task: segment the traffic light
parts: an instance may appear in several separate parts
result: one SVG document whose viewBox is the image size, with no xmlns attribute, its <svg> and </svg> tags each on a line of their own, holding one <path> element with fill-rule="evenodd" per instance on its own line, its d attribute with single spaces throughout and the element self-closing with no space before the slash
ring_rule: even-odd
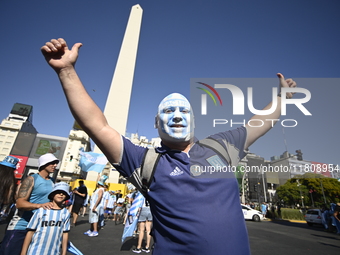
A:
<svg viewBox="0 0 340 255">
<path fill-rule="evenodd" d="M 296 150 L 297 155 L 296 153 L 297 159 L 302 161 L 303 159 L 302 155 L 304 154 L 300 151 L 302 150 Z"/>
<path fill-rule="evenodd" d="M 254 190 L 256 193 L 257 189 L 257 184 L 255 184 L 254 186 Z"/>
</svg>

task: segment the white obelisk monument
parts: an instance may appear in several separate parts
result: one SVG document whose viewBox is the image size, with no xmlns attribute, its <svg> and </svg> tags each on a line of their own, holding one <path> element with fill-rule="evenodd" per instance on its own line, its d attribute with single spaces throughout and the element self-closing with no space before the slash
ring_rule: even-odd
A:
<svg viewBox="0 0 340 255">
<path fill-rule="evenodd" d="M 132 6 L 128 22 L 123 40 L 115 69 L 110 88 L 105 107 L 104 112 L 110 126 L 111 126 L 121 134 L 125 135 L 129 109 L 131 93 L 133 81 L 135 65 L 137 53 L 139 37 L 143 11 L 139 4 Z M 113 183 L 118 183 L 119 173 L 115 171 L 110 171 L 108 182 Z M 88 172 L 86 180 L 97 180 L 98 174 L 95 172 Z M 102 153 L 96 145 L 93 152 Z"/>
</svg>

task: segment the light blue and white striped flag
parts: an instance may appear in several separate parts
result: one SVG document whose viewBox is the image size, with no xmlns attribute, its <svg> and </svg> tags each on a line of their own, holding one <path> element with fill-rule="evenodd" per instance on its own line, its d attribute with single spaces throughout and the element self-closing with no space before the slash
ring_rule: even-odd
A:
<svg viewBox="0 0 340 255">
<path fill-rule="evenodd" d="M 74 246 L 72 242 L 68 241 L 67 251 L 72 254 L 77 255 L 83 255 L 83 253 Z"/>
<path fill-rule="evenodd" d="M 80 157 L 79 167 L 80 165 L 82 171 L 86 172 L 93 171 L 100 173 L 102 172 L 104 168 L 108 161 L 104 154 L 97 153 L 91 152 L 85 152 L 81 150 L 80 152 L 81 158 Z"/>
<path fill-rule="evenodd" d="M 137 226 L 139 216 L 140 208 L 143 206 L 145 197 L 138 191 L 133 201 L 129 211 L 128 214 L 124 229 L 124 231 L 122 237 L 122 243 L 124 242 L 127 237 L 132 237 Z"/>
</svg>

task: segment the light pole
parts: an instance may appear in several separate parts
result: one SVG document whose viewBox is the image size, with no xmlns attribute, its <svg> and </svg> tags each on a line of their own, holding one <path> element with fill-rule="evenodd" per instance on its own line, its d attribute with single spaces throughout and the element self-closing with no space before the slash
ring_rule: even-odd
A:
<svg viewBox="0 0 340 255">
<path fill-rule="evenodd" d="M 312 194 L 314 190 L 314 187 L 311 187 L 311 189 L 309 191 L 311 198 L 312 203 L 312 207 L 314 207 L 314 205 L 313 194 Z"/>
<path fill-rule="evenodd" d="M 245 189 L 244 185 L 246 173 L 247 172 L 243 173 L 241 185 L 242 185 L 242 195 L 241 200 L 244 205 L 245 203 Z"/>
<path fill-rule="evenodd" d="M 302 195 L 301 186 L 300 188 L 301 184 L 300 185 L 299 180 L 297 180 L 297 186 L 299 187 L 300 195 L 302 203 L 302 208 L 306 207 L 304 205 L 304 197 Z"/>
<path fill-rule="evenodd" d="M 265 183 L 264 176 L 264 172 L 262 166 L 261 169 L 262 181 L 263 185 L 264 199 L 265 202 L 267 202 L 266 188 Z"/>
<path fill-rule="evenodd" d="M 324 200 L 325 206 L 327 204 L 324 192 L 322 178 L 320 178 L 320 182 L 322 190 L 322 192 Z"/>
</svg>

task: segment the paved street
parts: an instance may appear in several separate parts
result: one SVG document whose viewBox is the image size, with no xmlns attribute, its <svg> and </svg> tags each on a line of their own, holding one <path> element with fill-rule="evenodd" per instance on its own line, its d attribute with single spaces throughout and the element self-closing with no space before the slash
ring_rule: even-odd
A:
<svg viewBox="0 0 340 255">
<path fill-rule="evenodd" d="M 322 226 L 309 227 L 305 222 L 301 223 L 297 223 L 285 221 L 276 221 L 252 222 L 248 221 L 247 225 L 251 247 L 252 255 L 264 255 L 268 254 L 273 255 L 299 255 L 303 254 L 314 255 L 328 255 L 339 254 L 340 248 L 340 236 L 333 233 L 325 232 Z"/>
<path fill-rule="evenodd" d="M 122 224 L 116 225 L 112 220 L 106 221 L 106 226 L 99 232 L 99 236 L 95 237 L 89 237 L 83 234 L 83 233 L 89 229 L 89 224 L 86 216 L 83 218 L 78 218 L 78 224 L 76 227 L 72 228 L 69 237 L 70 241 L 80 250 L 82 251 L 84 255 L 92 255 L 99 254 L 103 255 L 110 254 L 118 255 L 135 254 L 130 250 L 135 247 L 137 243 L 137 238 L 130 238 L 126 240 L 122 247 L 121 239 L 123 231 L 124 226 Z"/>
<path fill-rule="evenodd" d="M 324 232 L 322 227 L 318 226 L 312 227 L 308 227 L 306 223 L 297 223 L 285 221 L 269 221 L 257 222 L 247 221 L 246 224 L 248 229 L 252 255 L 281 255 L 285 254 L 290 255 L 299 255 L 303 254 L 316 255 L 327 255 L 338 254 L 340 249 L 340 236 L 333 233 Z M 98 237 L 89 237 L 82 234 L 89 228 L 86 215 L 84 218 L 78 218 L 78 226 L 71 229 L 70 235 L 70 239 L 77 248 L 82 251 L 84 255 L 118 255 L 135 254 L 130 250 L 136 245 L 137 239 L 130 238 L 121 247 L 121 237 L 123 230 L 123 225 L 115 225 L 113 221 L 108 221 L 106 227 L 100 233 Z M 0 238 L 2 239 L 4 231 L 3 223 L 0 227 Z"/>
</svg>

